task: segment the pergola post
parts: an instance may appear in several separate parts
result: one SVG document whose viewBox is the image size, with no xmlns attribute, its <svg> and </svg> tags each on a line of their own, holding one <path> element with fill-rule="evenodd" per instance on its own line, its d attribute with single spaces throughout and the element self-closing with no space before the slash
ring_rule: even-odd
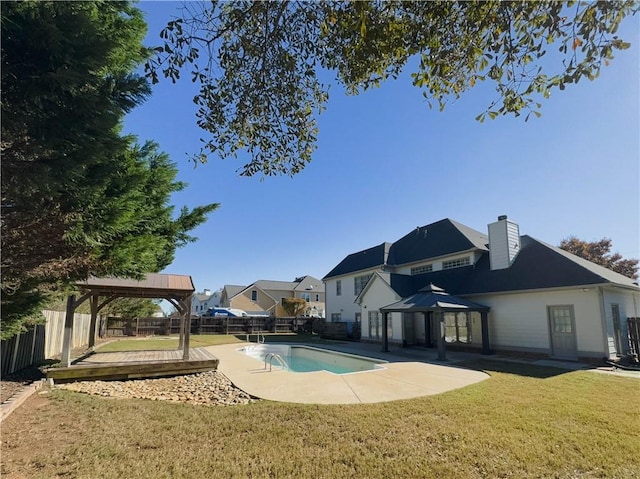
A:
<svg viewBox="0 0 640 479">
<path fill-rule="evenodd" d="M 435 314 L 437 314 L 439 326 L 438 343 L 438 360 L 446 360 L 446 343 L 445 339 L 446 337 L 445 328 L 444 315 L 443 311 L 439 311 Z"/>
<path fill-rule="evenodd" d="M 488 318 L 488 314 L 485 310 L 485 312 L 481 312 L 481 323 L 482 345 L 482 355 L 488 355 L 492 354 L 490 347 L 489 335 Z"/>
<path fill-rule="evenodd" d="M 90 309 L 91 315 L 89 337 L 89 349 L 92 350 L 95 346 L 95 342 L 97 325 L 98 305 L 99 295 L 95 294 L 90 297 Z"/>
<path fill-rule="evenodd" d="M 71 362 L 71 347 L 73 336 L 74 317 L 75 307 L 75 295 L 69 295 L 67 301 L 64 332 L 63 341 L 63 346 L 61 360 L 61 365 L 64 367 L 69 367 Z"/>
<path fill-rule="evenodd" d="M 186 318 L 185 320 L 186 326 L 184 338 L 183 353 L 183 360 L 188 360 L 189 358 L 190 337 L 191 323 L 191 294 L 186 300 L 186 310 L 184 314 Z"/>
<path fill-rule="evenodd" d="M 385 311 L 382 316 L 382 347 L 383 345 L 382 351 L 385 352 L 389 352 L 388 345 L 388 315 L 389 313 Z"/>
<path fill-rule="evenodd" d="M 178 350 L 183 349 L 184 347 L 184 332 L 185 318 L 184 313 L 183 311 L 180 317 L 179 332 L 179 337 Z"/>
</svg>

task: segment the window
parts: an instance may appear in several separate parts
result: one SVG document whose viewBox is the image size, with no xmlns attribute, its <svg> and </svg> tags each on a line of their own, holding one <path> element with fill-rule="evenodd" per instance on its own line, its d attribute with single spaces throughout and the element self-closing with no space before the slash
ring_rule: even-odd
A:
<svg viewBox="0 0 640 479">
<path fill-rule="evenodd" d="M 331 321 L 333 322 L 337 322 L 341 321 L 341 313 L 332 313 L 331 316 Z"/>
<path fill-rule="evenodd" d="M 469 320 L 469 314 L 462 312 L 460 313 L 444 313 L 445 331 L 445 340 L 449 343 L 471 343 L 472 339 L 471 332 L 471 326 Z"/>
<path fill-rule="evenodd" d="M 315 301 L 318 302 L 320 301 L 320 296 L 321 295 L 317 294 L 315 296 Z"/>
<path fill-rule="evenodd" d="M 411 268 L 411 275 L 415 275 L 430 272 L 432 272 L 433 268 L 433 264 L 430 264 L 421 266 Z"/>
<path fill-rule="evenodd" d="M 302 293 L 301 296 L 306 302 L 310 302 L 310 294 L 308 293 Z"/>
<path fill-rule="evenodd" d="M 341 296 L 341 289 L 342 291 L 341 284 L 341 280 L 337 280 L 336 285 L 336 296 Z"/>
<path fill-rule="evenodd" d="M 378 311 L 369 311 L 368 315 L 369 329 L 369 337 L 372 339 L 380 339 L 380 320 Z"/>
<path fill-rule="evenodd" d="M 612 316 L 614 335 L 614 342 L 617 356 L 622 356 L 624 352 L 623 347 L 622 335 L 620 317 L 620 310 L 618 304 L 611 304 Z"/>
<path fill-rule="evenodd" d="M 358 296 L 364 288 L 372 275 L 368 274 L 369 275 L 364 275 L 355 277 L 354 280 L 354 290 L 355 296 Z"/>
<path fill-rule="evenodd" d="M 251 300 L 253 301 L 257 301 L 257 298 L 258 294 L 257 290 L 252 290 L 251 293 Z"/>
<path fill-rule="evenodd" d="M 553 333 L 572 333 L 572 325 L 571 310 L 568 308 L 555 308 L 553 312 Z"/>
<path fill-rule="evenodd" d="M 442 268 L 445 269 L 450 269 L 465 266 L 470 265 L 470 258 L 468 257 L 463 257 L 465 258 L 454 259 L 456 260 L 444 261 L 442 264 Z"/>
</svg>

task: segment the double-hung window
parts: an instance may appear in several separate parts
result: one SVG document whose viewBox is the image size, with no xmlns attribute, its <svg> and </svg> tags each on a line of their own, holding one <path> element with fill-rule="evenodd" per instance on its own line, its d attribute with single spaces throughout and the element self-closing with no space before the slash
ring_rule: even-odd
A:
<svg viewBox="0 0 640 479">
<path fill-rule="evenodd" d="M 356 276 L 354 279 L 354 290 L 355 296 L 358 296 L 364 288 L 368 282 L 372 275 L 370 274 L 366 275 Z"/>
</svg>

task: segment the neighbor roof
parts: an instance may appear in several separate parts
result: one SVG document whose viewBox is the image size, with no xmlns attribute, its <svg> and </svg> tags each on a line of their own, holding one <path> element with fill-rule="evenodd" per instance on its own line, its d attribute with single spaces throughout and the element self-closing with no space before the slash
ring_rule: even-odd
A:
<svg viewBox="0 0 640 479">
<path fill-rule="evenodd" d="M 315 292 L 324 292 L 324 285 L 320 280 L 308 275 L 301 278 L 301 281 L 296 281 L 290 282 L 286 281 L 266 280 L 259 280 L 246 287 L 243 287 L 234 294 L 236 295 L 243 291 L 253 288 L 259 288 L 264 291 L 268 290 L 273 291 L 296 291 L 307 290 Z"/>
<path fill-rule="evenodd" d="M 235 296 L 239 293 L 246 288 L 246 286 L 234 285 L 225 285 L 222 290 L 227 292 L 227 298 L 231 298 Z"/>
</svg>

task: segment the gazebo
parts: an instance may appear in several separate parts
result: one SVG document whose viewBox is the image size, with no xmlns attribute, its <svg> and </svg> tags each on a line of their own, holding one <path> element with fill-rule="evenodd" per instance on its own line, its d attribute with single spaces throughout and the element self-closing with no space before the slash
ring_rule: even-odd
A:
<svg viewBox="0 0 640 479">
<path fill-rule="evenodd" d="M 429 284 L 413 295 L 393 304 L 380 308 L 383 315 L 382 331 L 383 351 L 388 352 L 388 336 L 387 329 L 389 313 L 395 312 L 411 313 L 415 312 L 424 313 L 425 331 L 429 331 L 429 323 L 428 319 L 430 314 L 435 314 L 439 324 L 438 339 L 438 360 L 446 360 L 444 312 L 479 312 L 481 316 L 482 350 L 482 354 L 491 354 L 489 342 L 488 313 L 489 307 L 461 298 L 448 294 L 441 288 L 433 284 Z"/>
<path fill-rule="evenodd" d="M 81 295 L 77 300 L 74 294 L 69 296 L 67 302 L 61 366 L 69 368 L 71 360 L 71 349 L 74 319 L 74 313 L 81 304 L 89 299 L 91 314 L 89 344 L 90 349 L 94 348 L 97 329 L 97 316 L 101 309 L 114 300 L 120 298 L 137 298 L 164 299 L 171 303 L 181 315 L 180 322 L 180 331 L 178 348 L 183 350 L 182 357 L 184 361 L 189 359 L 190 320 L 191 314 L 191 299 L 195 289 L 191 277 L 187 275 L 180 275 L 148 273 L 143 280 L 112 278 L 98 278 L 92 277 L 76 285 Z"/>
</svg>

